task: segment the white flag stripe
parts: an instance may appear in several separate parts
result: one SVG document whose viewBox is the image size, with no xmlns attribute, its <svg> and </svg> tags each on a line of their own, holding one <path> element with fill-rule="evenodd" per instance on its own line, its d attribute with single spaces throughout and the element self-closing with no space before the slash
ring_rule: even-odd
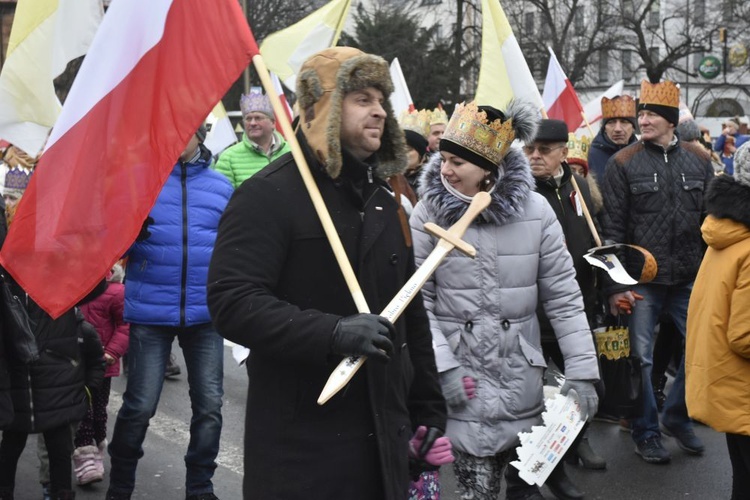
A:
<svg viewBox="0 0 750 500">
<path fill-rule="evenodd" d="M 68 101 L 54 128 L 47 144 L 47 149 L 53 144 L 84 116 L 128 75 L 144 55 L 157 44 L 162 37 L 168 13 L 173 0 L 113 0 L 99 28 L 107 34 L 107 38 L 99 37 L 90 49 L 79 71 L 79 76 L 88 75 L 82 78 L 77 77 L 69 96 L 74 102 Z M 149 12 L 148 16 L 139 15 L 145 10 Z"/>
</svg>

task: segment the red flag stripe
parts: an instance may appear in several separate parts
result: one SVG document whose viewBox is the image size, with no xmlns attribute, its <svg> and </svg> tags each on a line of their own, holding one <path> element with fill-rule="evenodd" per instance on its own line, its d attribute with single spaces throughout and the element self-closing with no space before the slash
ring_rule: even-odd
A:
<svg viewBox="0 0 750 500">
<path fill-rule="evenodd" d="M 141 57 L 130 73 L 63 134 L 43 155 L 20 204 L 0 256 L 0 261 L 35 301 L 55 318 L 68 310 L 96 285 L 132 243 L 182 150 L 200 123 L 239 75 L 257 48 L 238 3 L 233 0 L 213 0 L 209 9 L 202 0 L 172 0 L 160 41 Z M 96 78 L 96 70 L 85 72 L 85 61 L 78 78 Z M 107 35 L 99 32 L 95 44 Z M 117 14 L 111 8 L 107 16 Z"/>
</svg>

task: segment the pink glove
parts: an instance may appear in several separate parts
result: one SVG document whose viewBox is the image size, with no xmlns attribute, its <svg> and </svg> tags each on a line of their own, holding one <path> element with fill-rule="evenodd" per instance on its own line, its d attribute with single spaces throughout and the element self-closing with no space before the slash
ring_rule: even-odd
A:
<svg viewBox="0 0 750 500">
<path fill-rule="evenodd" d="M 476 394 L 476 380 L 469 376 L 464 376 L 462 380 L 463 380 L 464 389 L 468 399 L 473 399 Z"/>
<path fill-rule="evenodd" d="M 418 452 L 427 433 L 427 428 L 424 426 L 419 426 L 416 432 L 409 443 L 409 455 L 413 458 L 419 458 L 433 466 L 440 466 L 447 463 L 452 463 L 455 459 L 452 453 L 452 446 L 448 437 L 444 436 L 437 438 L 423 457 L 418 457 Z"/>
</svg>

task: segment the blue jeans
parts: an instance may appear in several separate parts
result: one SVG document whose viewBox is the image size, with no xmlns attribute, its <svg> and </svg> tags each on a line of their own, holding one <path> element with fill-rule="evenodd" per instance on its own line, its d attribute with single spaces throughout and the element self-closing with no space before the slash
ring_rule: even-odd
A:
<svg viewBox="0 0 750 500">
<path fill-rule="evenodd" d="M 651 380 L 654 342 L 654 330 L 662 313 L 669 313 L 683 338 L 685 338 L 687 310 L 693 283 L 680 286 L 654 285 L 635 285 L 632 290 L 643 296 L 643 300 L 637 302 L 629 319 L 631 354 L 640 358 L 642 365 L 643 403 L 642 416 L 634 419 L 632 423 L 632 438 L 637 443 L 653 437 L 660 437 L 659 417 Z M 685 398 L 685 370 L 683 353 L 677 373 L 663 409 L 662 423 L 675 431 L 691 429 L 692 425 L 688 416 Z"/>
<path fill-rule="evenodd" d="M 118 413 L 111 442 L 108 449 L 111 459 L 110 488 L 113 492 L 129 494 L 135 487 L 137 461 L 144 455 L 142 446 L 151 418 L 156 411 L 164 381 L 165 370 L 175 335 L 183 351 L 188 375 L 189 393 L 193 413 L 190 425 L 190 440 L 185 458 L 186 468 L 186 495 L 192 495 L 213 492 L 212 478 L 216 467 L 215 459 L 219 450 L 222 421 L 221 411 L 223 392 L 223 341 L 210 323 L 186 327 L 166 327 L 131 324 L 128 357 L 128 378 L 122 406 Z"/>
</svg>

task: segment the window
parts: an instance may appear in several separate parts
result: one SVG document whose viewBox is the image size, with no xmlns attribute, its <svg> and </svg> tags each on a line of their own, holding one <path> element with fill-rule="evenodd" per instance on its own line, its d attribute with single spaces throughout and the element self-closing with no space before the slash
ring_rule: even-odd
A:
<svg viewBox="0 0 750 500">
<path fill-rule="evenodd" d="M 632 62 L 632 55 L 631 51 L 625 50 L 621 52 L 621 63 L 622 79 L 626 81 L 631 80 L 632 76 L 631 72 L 632 72 L 631 66 Z"/>
<path fill-rule="evenodd" d="M 702 27 L 705 26 L 705 6 L 705 0 L 694 0 L 693 9 L 693 24 L 698 27 Z"/>
<path fill-rule="evenodd" d="M 659 47 L 652 47 L 650 48 L 649 49 L 649 55 L 651 60 L 653 64 L 654 65 L 658 64 L 659 61 L 660 63 L 660 51 Z"/>
<path fill-rule="evenodd" d="M 647 27 L 650 29 L 655 29 L 659 28 L 660 22 L 660 14 L 657 6 L 648 13 L 647 20 Z"/>
<path fill-rule="evenodd" d="M 585 31 L 585 23 L 584 10 L 580 5 L 575 8 L 574 19 L 574 24 L 576 32 L 581 32 Z"/>
<path fill-rule="evenodd" d="M 731 22 L 734 18 L 734 8 L 735 0 L 723 0 L 723 18 L 724 22 Z"/>
<path fill-rule="evenodd" d="M 609 77 L 609 57 L 607 51 L 599 51 L 598 72 L 598 78 L 600 83 L 604 83 L 608 81 Z"/>
<path fill-rule="evenodd" d="M 698 52 L 693 54 L 693 69 L 696 73 L 700 67 L 700 63 L 704 56 L 704 52 Z"/>
<path fill-rule="evenodd" d="M 632 0 L 623 0 L 622 9 L 622 13 L 624 17 L 631 18 L 634 14 L 634 1 Z"/>
<path fill-rule="evenodd" d="M 527 34 L 532 34 L 534 31 L 534 13 L 532 12 L 526 12 L 524 18 L 524 24 L 525 30 Z"/>
</svg>

